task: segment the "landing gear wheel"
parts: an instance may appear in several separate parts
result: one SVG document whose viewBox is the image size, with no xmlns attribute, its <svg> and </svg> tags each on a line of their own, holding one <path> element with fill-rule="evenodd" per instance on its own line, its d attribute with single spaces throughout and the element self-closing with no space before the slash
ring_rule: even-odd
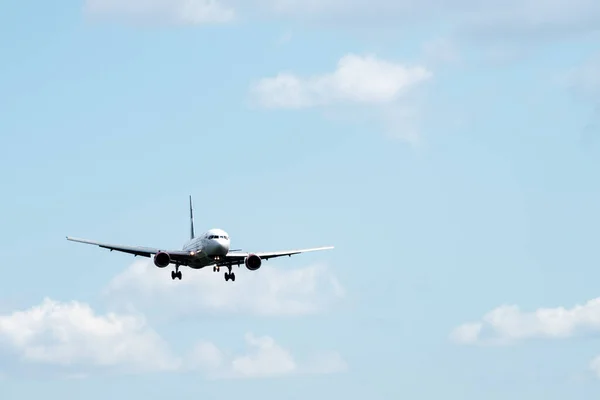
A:
<svg viewBox="0 0 600 400">
<path fill-rule="evenodd" d="M 231 281 L 235 281 L 235 274 L 232 272 L 225 272 L 224 277 L 226 281 L 233 280 Z"/>
<path fill-rule="evenodd" d="M 179 270 L 178 266 L 177 266 L 175 271 L 171 271 L 171 276 L 172 280 L 175 280 L 176 278 L 180 280 L 182 279 L 182 272 L 180 271 Z"/>
</svg>

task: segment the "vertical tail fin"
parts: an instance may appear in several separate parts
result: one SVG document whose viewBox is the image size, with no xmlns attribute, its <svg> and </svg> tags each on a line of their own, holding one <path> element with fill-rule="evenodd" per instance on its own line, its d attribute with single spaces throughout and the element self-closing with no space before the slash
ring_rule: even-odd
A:
<svg viewBox="0 0 600 400">
<path fill-rule="evenodd" d="M 193 211 L 192 202 L 192 197 L 190 194 L 189 198 L 190 214 L 190 241 L 192 238 L 193 240 L 195 236 L 194 225 Z"/>
</svg>

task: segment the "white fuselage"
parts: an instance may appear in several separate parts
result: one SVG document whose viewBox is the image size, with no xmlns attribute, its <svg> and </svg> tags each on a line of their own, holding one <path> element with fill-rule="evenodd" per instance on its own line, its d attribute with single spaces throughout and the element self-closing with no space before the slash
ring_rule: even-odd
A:
<svg viewBox="0 0 600 400">
<path fill-rule="evenodd" d="M 196 262 L 190 265 L 191 268 L 197 269 L 217 263 L 215 257 L 224 256 L 229 252 L 230 246 L 230 239 L 228 234 L 224 230 L 218 229 L 211 229 L 189 241 L 183 246 L 182 250 L 196 253 Z"/>
</svg>

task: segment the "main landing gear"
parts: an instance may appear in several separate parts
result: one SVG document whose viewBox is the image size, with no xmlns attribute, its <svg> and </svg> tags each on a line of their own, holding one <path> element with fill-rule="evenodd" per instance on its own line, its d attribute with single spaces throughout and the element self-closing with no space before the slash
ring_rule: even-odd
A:
<svg viewBox="0 0 600 400">
<path fill-rule="evenodd" d="M 230 281 L 228 280 L 232 279 L 230 280 L 235 281 L 235 274 L 232 272 L 225 272 L 224 277 L 226 281 Z"/>
<path fill-rule="evenodd" d="M 179 271 L 179 265 L 176 265 L 175 267 L 175 271 L 171 271 L 171 274 L 172 280 L 175 280 L 177 277 L 180 281 L 182 278 L 182 273 L 183 272 Z"/>
<path fill-rule="evenodd" d="M 232 272 L 232 266 L 227 266 L 228 270 L 228 272 L 225 272 L 224 277 L 226 281 L 232 280 L 230 281 L 235 281 L 235 273 Z M 213 266 L 213 272 L 219 272 L 220 270 L 220 266 Z"/>
</svg>

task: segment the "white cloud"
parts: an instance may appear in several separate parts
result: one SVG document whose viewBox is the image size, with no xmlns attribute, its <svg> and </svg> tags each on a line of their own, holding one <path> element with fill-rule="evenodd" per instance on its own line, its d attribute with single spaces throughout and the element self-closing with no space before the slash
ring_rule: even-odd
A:
<svg viewBox="0 0 600 400">
<path fill-rule="evenodd" d="M 464 344 L 506 344 L 521 340 L 537 338 L 567 338 L 593 331 L 600 332 L 600 298 L 596 298 L 582 305 L 577 305 L 570 309 L 562 307 L 550 308 L 541 308 L 532 312 L 523 312 L 516 305 L 498 307 L 485 315 L 481 321 L 461 325 L 452 332 L 451 336 L 454 340 Z"/>
<path fill-rule="evenodd" d="M 232 21 L 235 17 L 235 10 L 222 4 L 217 0 L 87 0 L 85 6 L 86 11 L 91 15 L 105 17 L 111 17 L 185 24 L 223 23 Z"/>
<path fill-rule="evenodd" d="M 336 69 L 332 72 L 313 76 L 302 77 L 290 72 L 281 72 L 275 76 L 260 79 L 251 86 L 250 93 L 254 103 L 269 109 L 281 108 L 298 109 L 321 107 L 329 111 L 335 109 L 346 118 L 354 118 L 362 116 L 370 119 L 374 116 L 383 123 L 384 127 L 393 137 L 403 139 L 413 144 L 418 142 L 419 132 L 420 112 L 417 89 L 432 78 L 432 72 L 424 66 L 413 66 L 385 60 L 372 55 L 359 55 L 350 53 L 344 56 L 338 61 Z"/>
<path fill-rule="evenodd" d="M 272 338 L 268 337 L 262 337 L 258 338 L 249 333 L 246 337 L 246 342 L 257 350 L 253 353 L 247 354 L 243 356 L 232 359 L 232 371 L 236 376 L 251 377 L 255 377 L 279 375 L 284 375 L 293 372 L 297 367 L 292 355 L 287 350 L 276 344 Z"/>
<path fill-rule="evenodd" d="M 163 372 L 199 372 L 209 379 L 263 378 L 304 373 L 321 374 L 341 372 L 346 369 L 346 364 L 338 353 L 318 354 L 301 362 L 297 361 L 288 350 L 277 344 L 272 337 L 257 337 L 250 333 L 246 334 L 245 339 L 250 351 L 240 354 L 223 351 L 210 341 L 200 341 L 183 355 L 173 354 L 168 343 L 146 323 L 142 315 L 109 313 L 97 316 L 89 305 L 78 302 L 63 303 L 46 298 L 40 305 L 24 310 L 0 316 L 0 350 L 6 350 L 31 365 L 38 364 L 61 368 L 62 376 L 68 379 L 83 379 L 99 371 L 129 373 Z"/>
<path fill-rule="evenodd" d="M 522 340 L 535 339 L 566 339 L 592 333 L 600 333 L 600 297 L 591 300 L 582 305 L 576 305 L 569 309 L 564 307 L 546 308 L 541 308 L 531 312 L 522 312 L 518 306 L 501 306 L 484 315 L 481 321 L 468 323 L 461 325 L 452 331 L 450 336 L 453 341 L 465 345 L 510 345 Z M 589 368 L 600 378 L 600 356 L 596 356 L 589 364 Z"/>
<path fill-rule="evenodd" d="M 171 370 L 178 367 L 178 361 L 170 356 L 166 343 L 148 326 L 142 316 L 110 313 L 98 316 L 87 304 L 76 302 L 62 303 L 46 298 L 40 305 L 21 311 L 16 311 L 10 314 L 0 316 L 0 343 L 6 344 L 17 353 L 19 357 L 27 361 L 68 367 L 75 366 L 117 368 L 130 372 L 140 371 Z"/>
<path fill-rule="evenodd" d="M 186 359 L 186 368 L 189 370 L 200 370 L 207 374 L 212 374 L 216 371 L 222 370 L 225 366 L 225 355 L 214 343 L 207 341 L 198 341 L 187 356 Z"/>
<path fill-rule="evenodd" d="M 138 260 L 111 281 L 104 292 L 108 301 L 114 306 L 130 305 L 136 308 L 151 311 L 159 311 L 163 308 L 169 312 L 182 313 L 212 312 L 220 314 L 224 312 L 248 314 L 262 316 L 303 315 L 319 313 L 344 297 L 344 289 L 333 274 L 325 266 L 314 266 L 296 269 L 278 267 L 273 261 L 265 262 L 258 271 L 241 270 L 237 273 L 235 282 L 224 282 L 223 268 L 220 273 L 214 273 L 211 268 L 200 270 L 182 269 L 184 276 L 182 280 L 172 281 L 168 269 L 159 269 L 149 260 Z"/>
<path fill-rule="evenodd" d="M 304 360 L 297 360 L 289 351 L 278 344 L 269 336 L 256 336 L 252 333 L 247 333 L 244 338 L 249 349 L 247 353 L 240 355 L 232 355 L 223 351 L 210 342 L 200 342 L 188 359 L 188 365 L 193 368 L 202 368 L 210 379 L 257 378 L 278 377 L 299 374 L 329 374 L 347 371 L 347 365 L 340 355 L 336 353 L 327 353 L 314 355 Z"/>
<path fill-rule="evenodd" d="M 390 103 L 407 93 L 412 88 L 431 78 L 432 73 L 424 67 L 418 66 L 408 66 L 380 59 L 372 55 L 362 56 L 354 54 L 348 54 L 340 59 L 334 72 L 316 76 L 303 78 L 291 73 L 283 72 L 274 77 L 261 79 L 253 85 L 252 92 L 259 104 L 269 108 L 301 108 L 344 103 L 375 104 Z"/>
</svg>

